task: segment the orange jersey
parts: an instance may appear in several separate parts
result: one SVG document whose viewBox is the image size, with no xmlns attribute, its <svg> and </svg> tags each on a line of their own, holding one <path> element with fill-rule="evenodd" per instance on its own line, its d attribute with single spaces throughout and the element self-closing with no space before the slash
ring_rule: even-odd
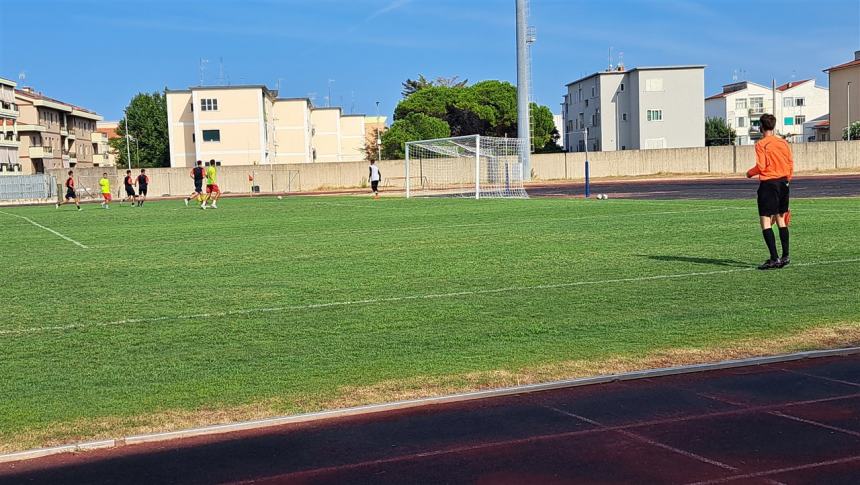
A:
<svg viewBox="0 0 860 485">
<path fill-rule="evenodd" d="M 793 175 L 793 157 L 790 146 L 783 138 L 776 136 L 766 136 L 755 144 L 756 162 L 756 166 L 750 169 L 747 173 L 748 177 L 758 176 L 761 181 L 769 180 L 784 179 L 790 180 Z"/>
</svg>

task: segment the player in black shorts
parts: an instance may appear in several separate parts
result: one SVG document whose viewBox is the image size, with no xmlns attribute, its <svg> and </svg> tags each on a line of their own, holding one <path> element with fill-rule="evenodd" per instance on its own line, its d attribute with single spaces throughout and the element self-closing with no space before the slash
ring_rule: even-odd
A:
<svg viewBox="0 0 860 485">
<path fill-rule="evenodd" d="M 190 176 L 194 181 L 194 191 L 190 196 L 185 198 L 185 205 L 188 206 L 191 199 L 196 199 L 201 202 L 204 193 L 203 190 L 203 181 L 205 177 L 205 171 L 202 160 L 198 160 L 195 167 L 191 170 Z"/>
<path fill-rule="evenodd" d="M 131 170 L 127 170 L 126 175 L 124 179 L 124 185 L 126 196 L 120 203 L 121 204 L 126 201 L 130 199 L 132 200 L 132 207 L 135 207 L 137 204 L 137 194 L 135 193 L 134 186 L 135 181 L 131 174 Z"/>
<path fill-rule="evenodd" d="M 138 201 L 137 203 L 138 207 L 141 207 L 146 199 L 148 192 L 149 177 L 146 174 L 145 169 L 141 169 L 136 181 L 138 188 Z"/>
<path fill-rule="evenodd" d="M 56 208 L 66 204 L 71 200 L 74 200 L 77 210 L 81 211 L 80 201 L 75 189 L 75 182 L 73 176 L 73 171 L 68 171 L 68 177 L 64 184 L 66 191 L 65 196 L 63 200 L 55 204 Z"/>
</svg>

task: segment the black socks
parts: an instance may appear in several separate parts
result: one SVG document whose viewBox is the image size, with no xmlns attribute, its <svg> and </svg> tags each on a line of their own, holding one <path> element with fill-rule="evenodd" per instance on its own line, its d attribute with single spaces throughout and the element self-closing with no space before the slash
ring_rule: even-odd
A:
<svg viewBox="0 0 860 485">
<path fill-rule="evenodd" d="M 770 260 L 774 261 L 779 258 L 777 252 L 776 245 L 775 236 L 772 229 L 761 230 L 767 246 L 770 253 Z"/>
<path fill-rule="evenodd" d="M 779 227 L 779 235 L 782 248 L 782 258 L 789 258 L 789 232 L 788 227 Z"/>
</svg>

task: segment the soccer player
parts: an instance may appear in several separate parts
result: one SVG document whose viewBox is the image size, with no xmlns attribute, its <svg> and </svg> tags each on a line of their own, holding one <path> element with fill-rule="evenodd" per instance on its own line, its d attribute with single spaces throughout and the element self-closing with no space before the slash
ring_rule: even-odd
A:
<svg viewBox="0 0 860 485">
<path fill-rule="evenodd" d="M 756 166 L 747 171 L 747 177 L 759 176 L 760 184 L 757 194 L 758 209 L 763 236 L 769 252 L 769 259 L 757 268 L 763 270 L 782 268 L 790 263 L 789 252 L 789 232 L 787 221 L 789 214 L 789 187 L 793 172 L 793 158 L 790 146 L 784 139 L 774 134 L 776 119 L 772 114 L 763 114 L 759 120 L 763 138 L 755 144 Z M 772 225 L 774 218 L 778 227 L 783 257 L 778 256 Z"/>
<path fill-rule="evenodd" d="M 99 184 L 101 191 L 103 199 L 101 206 L 106 209 L 109 209 L 112 198 L 110 187 L 110 183 L 107 173 L 103 173 L 103 177 L 99 180 Z"/>
<path fill-rule="evenodd" d="M 80 204 L 80 200 L 76 192 L 75 187 L 75 182 L 73 176 L 73 171 L 69 171 L 67 180 L 65 181 L 66 193 L 64 199 L 56 204 L 54 205 L 58 208 L 63 205 L 67 204 L 70 200 L 74 200 L 78 211 L 82 210 Z"/>
<path fill-rule="evenodd" d="M 124 202 L 130 199 L 132 200 L 132 207 L 135 207 L 137 204 L 137 194 L 135 193 L 134 186 L 135 181 L 131 174 L 131 170 L 127 170 L 126 175 L 124 179 L 124 186 L 126 194 L 126 197 L 120 201 L 120 206 Z"/>
<path fill-rule="evenodd" d="M 148 189 L 149 179 L 146 174 L 145 169 L 141 169 L 136 181 L 138 188 L 138 207 L 141 207 L 145 201 L 148 193 Z"/>
<path fill-rule="evenodd" d="M 202 203 L 206 203 L 203 200 L 203 182 L 205 175 L 205 171 L 202 160 L 198 160 L 195 166 L 190 173 L 190 178 L 194 179 L 194 191 L 190 196 L 185 198 L 185 205 L 188 206 L 191 199 L 196 199 Z"/>
<path fill-rule="evenodd" d="M 381 172 L 376 164 L 376 162 L 372 159 L 369 169 L 369 179 L 370 181 L 374 199 L 378 199 L 379 197 L 378 187 L 381 180 Z"/>
<path fill-rule="evenodd" d="M 216 162 L 213 158 L 209 163 L 206 169 L 206 195 L 201 206 L 202 209 L 206 209 L 206 202 L 211 200 L 211 207 L 217 210 L 217 202 L 220 197 L 221 193 L 219 186 L 217 184 L 217 179 Z"/>
</svg>

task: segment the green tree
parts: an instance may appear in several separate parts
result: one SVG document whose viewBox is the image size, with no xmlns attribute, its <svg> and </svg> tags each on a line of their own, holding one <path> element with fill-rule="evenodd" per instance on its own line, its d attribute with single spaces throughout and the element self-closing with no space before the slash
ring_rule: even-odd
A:
<svg viewBox="0 0 860 485">
<path fill-rule="evenodd" d="M 128 130 L 132 139 L 129 144 L 133 167 L 165 167 L 170 165 L 167 114 L 166 95 L 158 92 L 151 93 L 140 93 L 133 97 L 125 111 L 128 122 Z M 110 144 L 117 154 L 117 167 L 128 167 L 126 144 L 126 117 L 119 121 L 117 129 L 118 138 L 111 140 Z"/>
<path fill-rule="evenodd" d="M 401 159 L 405 157 L 405 142 L 426 139 L 443 138 L 451 136 L 450 128 L 445 121 L 420 113 L 412 113 L 407 116 L 394 122 L 388 130 L 382 134 L 382 159 Z"/>
<path fill-rule="evenodd" d="M 535 103 L 531 103 L 531 119 L 532 126 L 531 130 L 533 151 L 540 152 L 546 149 L 552 152 L 552 145 L 558 146 L 557 141 L 560 137 L 555 126 L 553 114 L 547 106 L 540 106 Z"/>
<path fill-rule="evenodd" d="M 705 124 L 705 134 L 706 146 L 710 146 L 733 145 L 736 138 L 736 134 L 735 130 L 728 126 L 725 120 L 721 118 L 714 117 L 712 118 L 707 118 Z"/>
<path fill-rule="evenodd" d="M 860 140 L 860 121 L 855 121 L 850 126 L 850 137 L 849 134 L 849 128 L 847 127 L 843 129 L 842 140 Z"/>
<path fill-rule="evenodd" d="M 401 94 L 405 98 L 425 88 L 434 86 L 445 87 L 463 87 L 468 84 L 468 80 L 460 81 L 458 76 L 454 76 L 449 78 L 442 77 L 438 77 L 434 80 L 429 80 L 420 74 L 417 80 L 408 79 L 402 83 L 403 90 Z"/>
</svg>

